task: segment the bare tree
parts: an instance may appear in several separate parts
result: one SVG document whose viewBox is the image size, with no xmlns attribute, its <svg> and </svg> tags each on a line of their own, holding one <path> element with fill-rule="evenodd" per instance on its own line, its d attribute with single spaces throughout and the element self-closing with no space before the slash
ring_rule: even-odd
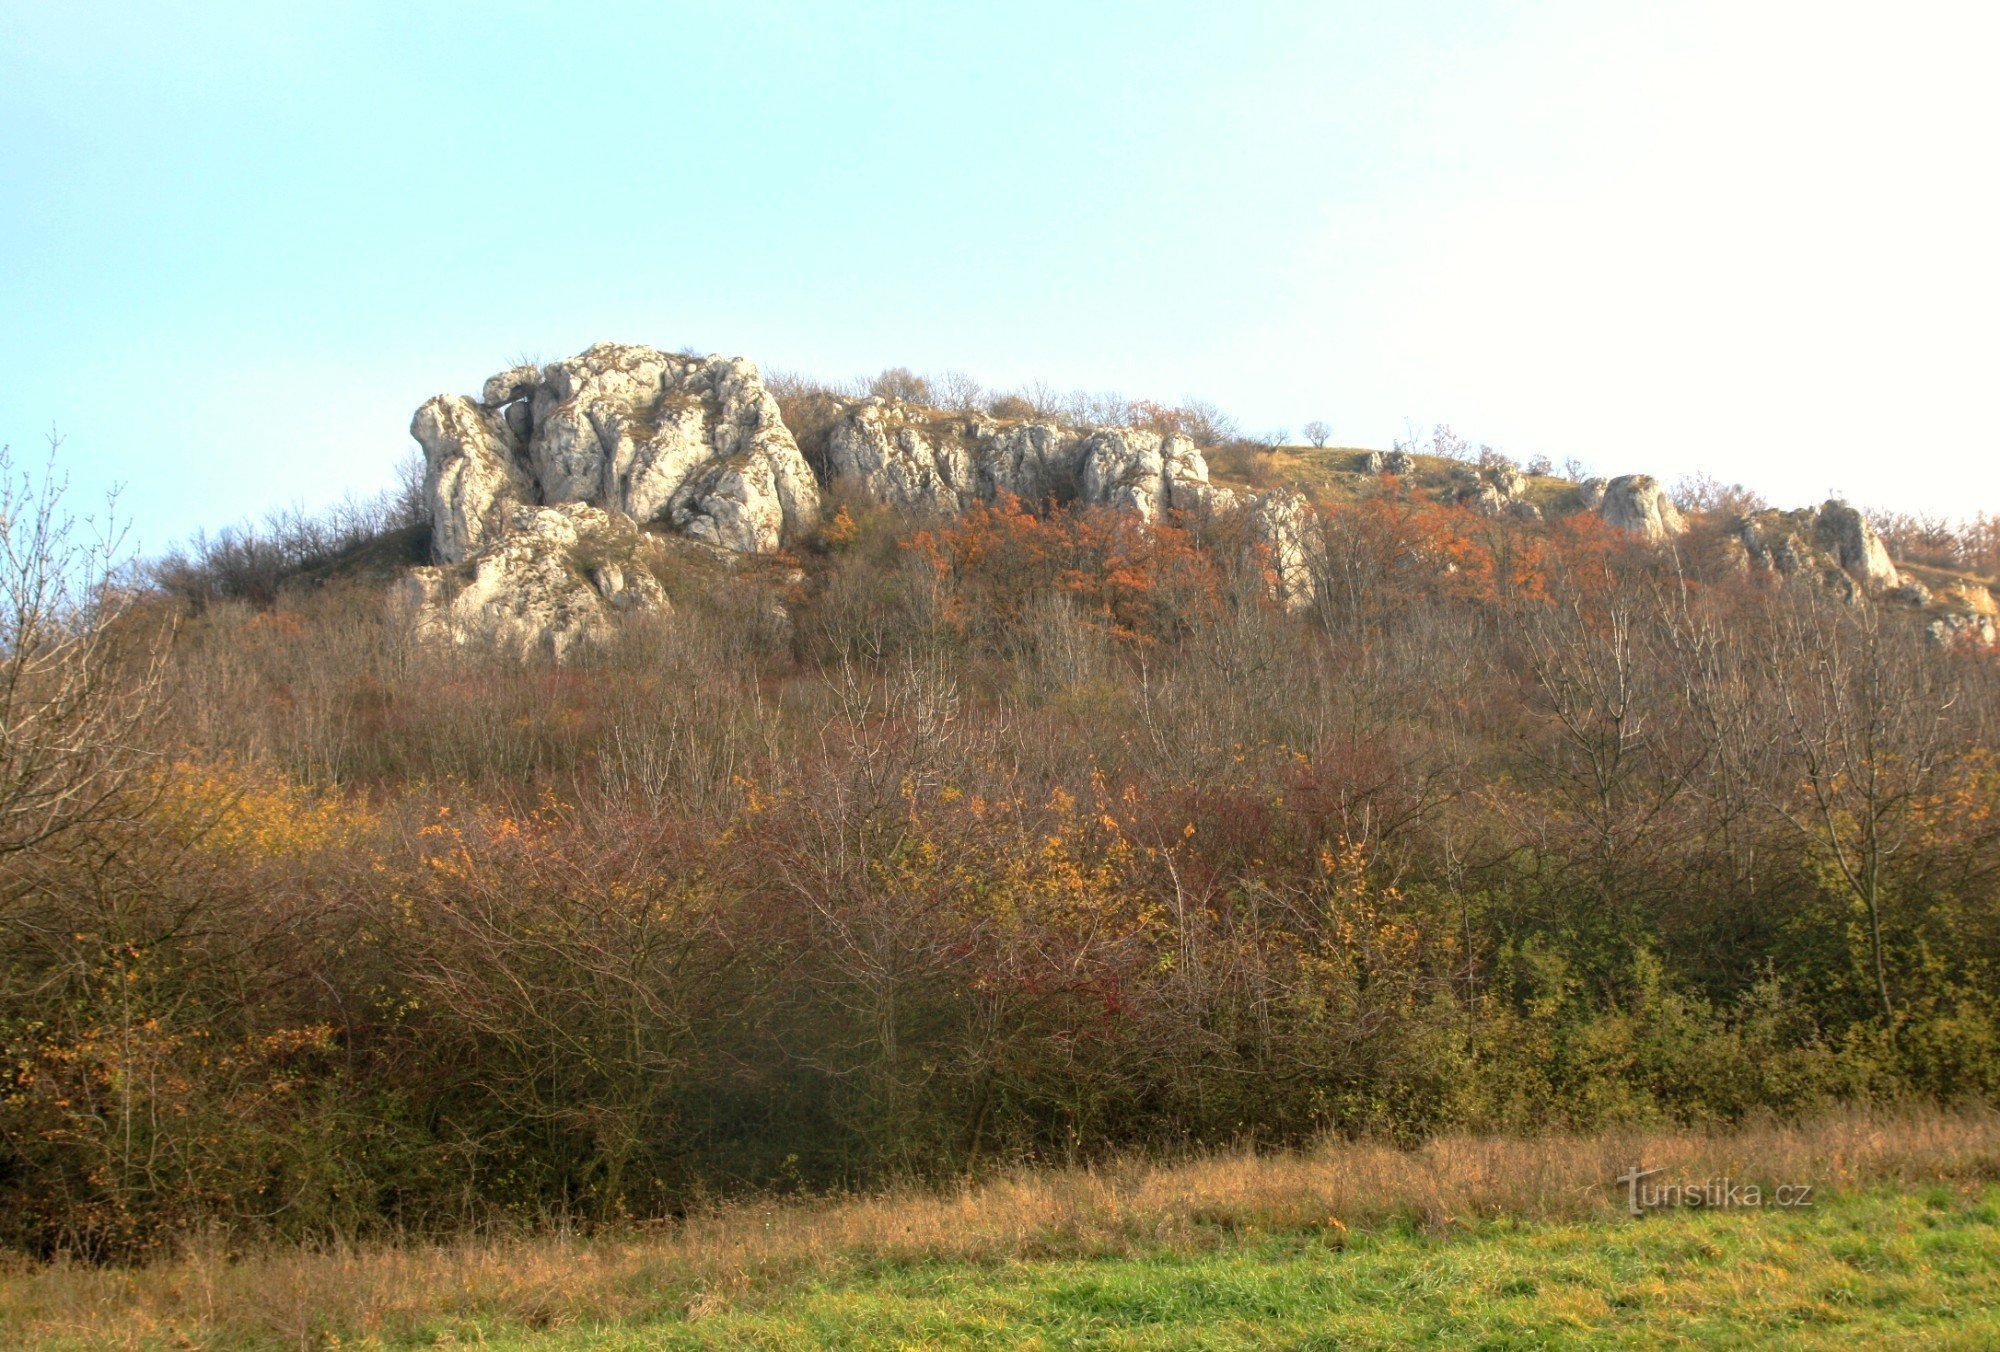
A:
<svg viewBox="0 0 2000 1352">
<path fill-rule="evenodd" d="M 123 585 L 126 533 L 109 502 L 104 519 L 80 521 L 65 508 L 67 482 L 58 470 L 58 439 L 51 437 L 49 459 L 39 474 L 19 469 L 9 448 L 0 447 L 0 858 L 34 848 L 112 814 L 133 772 L 144 761 L 144 734 L 157 706 L 160 666 L 157 653 L 123 661 L 116 642 L 134 593 Z"/>
<path fill-rule="evenodd" d="M 1331 435 L 1331 428 L 1324 420 L 1314 419 L 1304 424 L 1301 430 L 1303 435 L 1315 448 L 1323 449 Z"/>
<path fill-rule="evenodd" d="M 1946 722 L 1959 694 L 1954 669 L 1920 646 L 1911 632 L 1888 624 L 1878 606 L 1840 606 L 1815 589 L 1801 589 L 1803 596 L 1780 617 L 1771 655 L 1772 687 L 1801 783 L 1797 792 L 1778 796 L 1777 806 L 1788 822 L 1827 854 L 1840 881 L 1865 914 L 1873 985 L 1888 1029 L 1894 1033 L 1896 1018 L 1884 941 L 1885 872 L 1923 830 L 1923 806 L 1953 753 Z"/>
</svg>

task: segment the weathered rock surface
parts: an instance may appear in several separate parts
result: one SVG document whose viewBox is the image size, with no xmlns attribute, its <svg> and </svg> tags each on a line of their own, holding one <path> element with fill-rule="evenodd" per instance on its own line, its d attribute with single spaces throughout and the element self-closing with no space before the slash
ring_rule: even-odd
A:
<svg viewBox="0 0 2000 1352">
<path fill-rule="evenodd" d="M 1543 510 L 1522 497 L 1528 486 L 1528 479 L 1515 467 L 1505 461 L 1477 466 L 1458 466 L 1453 472 L 1455 482 L 1446 491 L 1445 500 L 1491 518 L 1533 522 L 1543 520 Z"/>
<path fill-rule="evenodd" d="M 976 501 L 991 501 L 1004 492 L 1031 502 L 1074 495 L 1082 432 L 1058 423 L 1002 421 L 977 414 L 949 414 L 891 399 L 872 398 L 857 402 L 833 427 L 828 440 L 828 471 L 831 485 L 869 502 L 918 515 L 955 516 Z"/>
<path fill-rule="evenodd" d="M 1100 429 L 1086 437 L 1080 448 L 1079 497 L 1084 502 L 1132 511 L 1145 521 L 1159 520 L 1170 512 L 1204 513 L 1234 505 L 1234 494 L 1210 484 L 1207 462 L 1192 440 L 1180 434 L 1162 434 L 1141 428 Z"/>
<path fill-rule="evenodd" d="M 1871 589 L 1894 587 L 1900 579 L 1898 573 L 1877 533 L 1861 512 L 1839 500 L 1829 500 L 1818 509 L 1814 533 L 1815 542 L 1831 555 L 1836 564 L 1857 581 Z"/>
<path fill-rule="evenodd" d="M 1897 587 L 1901 579 L 1876 531 L 1861 513 L 1842 502 L 1830 500 L 1821 506 L 1788 512 L 1766 510 L 1739 519 L 1732 529 L 1751 563 L 1785 578 L 1806 575 L 1847 591 L 1851 584 L 1867 591 L 1884 591 Z"/>
<path fill-rule="evenodd" d="M 547 367 L 517 366 L 486 381 L 479 401 L 441 395 L 420 408 L 411 429 L 426 454 L 426 496 L 432 518 L 435 557 L 444 564 L 462 561 L 487 543 L 511 504 L 555 505 L 582 501 L 645 523 L 656 522 L 720 548 L 741 552 L 770 552 L 815 523 L 818 487 L 754 365 L 746 360 L 668 354 L 649 347 L 606 343 Z"/>
<path fill-rule="evenodd" d="M 651 555 L 660 548 L 626 520 L 587 504 L 572 502 L 553 507 L 516 505 L 502 529 L 459 564 L 412 569 L 396 599 L 421 636 L 455 645 L 488 645 L 521 657 L 541 655 L 560 661 L 609 636 L 614 616 L 623 613 L 665 613 L 671 606 L 651 567 Z"/>
<path fill-rule="evenodd" d="M 1034 503 L 1055 498 L 1130 510 L 1149 522 L 1173 512 L 1208 512 L 1233 506 L 1234 494 L 1210 483 L 1206 459 L 1189 437 L 1129 427 L 1078 429 L 1052 422 L 1012 422 L 974 414 L 954 414 L 874 397 L 856 402 L 829 433 L 827 463 L 830 486 L 869 502 L 917 514 L 955 516 L 976 501 L 991 501 L 1004 492 Z"/>
<path fill-rule="evenodd" d="M 1662 542 L 1684 533 L 1686 527 L 1679 511 L 1657 480 L 1648 475 L 1628 475 L 1608 480 L 1596 509 L 1608 525 L 1654 542 Z"/>
<path fill-rule="evenodd" d="M 426 450 L 426 473 L 424 491 L 433 526 L 433 552 L 440 561 L 454 562 L 467 557 L 502 527 L 513 506 L 534 500 L 537 490 L 522 458 L 520 441 L 495 412 L 459 396 L 438 396 L 422 406 L 414 417 L 411 432 Z"/>
</svg>

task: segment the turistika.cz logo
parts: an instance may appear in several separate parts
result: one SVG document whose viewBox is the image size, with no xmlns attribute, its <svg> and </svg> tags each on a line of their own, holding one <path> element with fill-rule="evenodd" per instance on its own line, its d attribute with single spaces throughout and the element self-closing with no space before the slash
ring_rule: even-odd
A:
<svg viewBox="0 0 2000 1352">
<path fill-rule="evenodd" d="M 1767 1191 L 1759 1185 L 1722 1178 L 1683 1182 L 1650 1184 L 1644 1181 L 1664 1172 L 1662 1168 L 1642 1169 L 1634 1165 L 1614 1180 L 1626 1189 L 1628 1210 L 1635 1218 L 1650 1210 L 1681 1208 L 1734 1209 L 1759 1209 L 1767 1207 L 1795 1209 L 1813 1207 L 1813 1185 L 1800 1184 L 1777 1185 Z"/>
</svg>

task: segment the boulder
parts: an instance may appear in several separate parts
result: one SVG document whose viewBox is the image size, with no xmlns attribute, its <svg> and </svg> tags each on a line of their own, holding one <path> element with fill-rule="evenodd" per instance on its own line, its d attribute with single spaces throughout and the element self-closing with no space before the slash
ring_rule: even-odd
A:
<svg viewBox="0 0 2000 1352">
<path fill-rule="evenodd" d="M 1398 448 L 1383 455 L 1379 468 L 1381 472 L 1402 476 L 1406 476 L 1414 472 L 1417 466 L 1414 455 L 1408 451 Z"/>
<path fill-rule="evenodd" d="M 420 409 L 412 430 L 427 456 L 426 490 L 439 563 L 459 562 L 485 542 L 508 504 L 588 503 L 644 523 L 657 522 L 726 550 L 755 553 L 772 552 L 817 522 L 818 487 L 755 366 L 746 360 L 664 353 L 651 347 L 601 343 L 574 357 L 542 367 L 516 366 L 486 381 L 480 402 L 442 395 Z"/>
<path fill-rule="evenodd" d="M 667 613 L 672 608 L 651 567 L 651 556 L 660 547 L 623 519 L 586 504 L 570 503 L 552 507 L 528 505 L 512 508 L 505 529 L 458 564 L 412 569 L 395 600 L 421 637 L 458 646 L 490 646 L 519 657 L 544 656 L 560 662 L 607 637 L 617 613 Z"/>
<path fill-rule="evenodd" d="M 1608 525 L 1652 542 L 1662 542 L 1684 533 L 1686 527 L 1678 510 L 1656 479 L 1648 475 L 1627 475 L 1612 479 L 1604 485 L 1604 494 L 1596 509 Z"/>
</svg>

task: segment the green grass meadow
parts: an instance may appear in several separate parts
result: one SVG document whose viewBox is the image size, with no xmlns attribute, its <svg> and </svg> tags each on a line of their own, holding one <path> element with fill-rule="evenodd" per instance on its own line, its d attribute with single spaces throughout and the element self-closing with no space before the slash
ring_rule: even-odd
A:
<svg viewBox="0 0 2000 1352">
<path fill-rule="evenodd" d="M 1941 1186 L 1913 1192 L 1871 1192 L 1829 1200 L 1806 1211 L 1658 1212 L 1639 1220 L 1564 1224 L 1493 1222 L 1439 1235 L 1404 1226 L 1330 1239 L 1325 1235 L 1220 1236 L 1212 1251 L 1121 1259 L 887 1266 L 833 1283 L 805 1283 L 736 1303 L 698 1299 L 684 1318 L 619 1328 L 571 1327 L 540 1332 L 474 1324 L 440 1325 L 429 1333 L 433 1345 L 476 1345 L 522 1352 L 606 1352 L 662 1348 L 1265 1348 L 1441 1347 L 1511 1349 L 1607 1346 L 2000 1348 L 2000 1189 Z"/>
</svg>

